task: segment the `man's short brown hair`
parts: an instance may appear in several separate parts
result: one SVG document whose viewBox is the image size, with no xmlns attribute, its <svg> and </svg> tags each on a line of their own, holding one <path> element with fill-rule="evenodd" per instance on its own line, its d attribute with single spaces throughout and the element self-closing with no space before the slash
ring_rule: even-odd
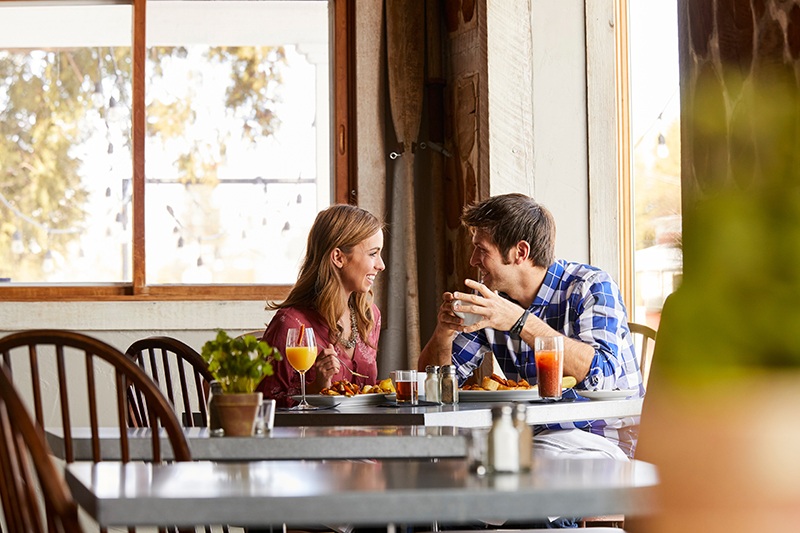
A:
<svg viewBox="0 0 800 533">
<path fill-rule="evenodd" d="M 461 217 L 462 223 L 472 231 L 479 229 L 485 231 L 497 246 L 505 262 L 511 248 L 516 246 L 519 241 L 526 241 L 530 246 L 528 258 L 537 266 L 548 268 L 555 260 L 555 222 L 551 213 L 531 197 L 517 193 L 494 196 L 478 203 L 465 207 Z"/>
</svg>

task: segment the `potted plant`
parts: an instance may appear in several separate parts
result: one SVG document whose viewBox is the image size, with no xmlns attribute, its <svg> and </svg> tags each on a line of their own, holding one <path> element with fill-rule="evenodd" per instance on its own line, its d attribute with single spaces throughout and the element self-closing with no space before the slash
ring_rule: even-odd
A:
<svg viewBox="0 0 800 533">
<path fill-rule="evenodd" d="M 282 359 L 278 350 L 259 340 L 251 334 L 233 338 L 222 330 L 217 330 L 216 338 L 205 343 L 202 348 L 201 355 L 208 365 L 208 369 L 221 386 L 224 394 L 213 397 L 215 406 L 219 411 L 220 423 L 227 436 L 245 436 L 252 435 L 256 414 L 262 399 L 262 393 L 254 391 L 260 381 L 273 373 L 271 361 Z"/>
</svg>

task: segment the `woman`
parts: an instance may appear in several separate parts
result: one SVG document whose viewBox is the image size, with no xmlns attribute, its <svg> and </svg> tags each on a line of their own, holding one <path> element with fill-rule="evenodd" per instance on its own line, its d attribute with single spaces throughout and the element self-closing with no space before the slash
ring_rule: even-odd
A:
<svg viewBox="0 0 800 533">
<path fill-rule="evenodd" d="M 308 236 L 306 254 L 296 284 L 283 303 L 268 303 L 268 309 L 278 309 L 262 338 L 284 355 L 287 330 L 304 324 L 314 330 L 319 353 L 314 365 L 306 374 L 306 394 L 315 394 L 339 380 L 346 380 L 360 385 L 377 383 L 376 353 L 380 331 L 380 313 L 373 301 L 372 289 L 376 275 L 386 267 L 380 255 L 383 247 L 383 224 L 371 213 L 352 205 L 334 205 L 318 214 Z M 258 386 L 265 398 L 275 398 L 279 406 L 295 405 L 291 396 L 300 394 L 300 377 L 285 358 L 273 365 L 275 373 L 265 378 Z"/>
</svg>

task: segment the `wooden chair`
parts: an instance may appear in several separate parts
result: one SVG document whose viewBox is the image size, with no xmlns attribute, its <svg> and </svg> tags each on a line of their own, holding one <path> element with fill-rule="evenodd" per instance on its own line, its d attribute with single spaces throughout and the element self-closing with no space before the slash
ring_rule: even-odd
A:
<svg viewBox="0 0 800 533">
<path fill-rule="evenodd" d="M 69 533 L 81 531 L 78 515 L 78 508 L 62 476 L 53 461 L 41 427 L 34 423 L 4 368 L 0 365 L 0 493 L 8 533 L 39 533 L 44 531 Z M 47 526 L 45 529 L 42 517 L 46 517 Z M 44 502 L 44 509 L 40 509 L 40 501 Z M 34 470 L 36 479 L 31 475 Z M 41 501 L 37 494 L 41 493 Z"/>
<path fill-rule="evenodd" d="M 255 339 L 261 340 L 266 330 L 266 328 L 261 328 L 263 329 L 256 330 L 246 331 L 237 336 L 237 338 L 243 337 L 247 335 L 251 335 L 255 337 L 257 338 Z"/>
<path fill-rule="evenodd" d="M 629 328 L 633 336 L 635 346 L 639 360 L 639 364 L 645 388 L 649 377 L 652 356 L 655 346 L 657 331 L 649 326 L 633 322 L 629 322 Z"/>
<path fill-rule="evenodd" d="M 175 461 L 191 461 L 191 454 L 181 426 L 171 406 L 153 381 L 127 356 L 111 346 L 92 337 L 75 332 L 56 330 L 31 330 L 12 334 L 0 339 L 0 363 L 14 383 L 17 390 L 32 408 L 37 423 L 42 429 L 47 428 L 51 418 L 59 418 L 53 425 L 62 427 L 64 436 L 64 456 L 67 463 L 74 462 L 74 448 L 71 436 L 73 426 L 88 426 L 91 430 L 91 452 L 94 463 L 102 461 L 98 428 L 107 426 L 118 427 L 120 434 L 120 457 L 123 462 L 130 462 L 130 451 L 127 421 L 129 406 L 127 391 L 130 385 L 141 391 L 144 411 L 152 428 L 151 451 L 154 462 L 162 462 L 160 428 L 167 435 Z"/>
<path fill-rule="evenodd" d="M 169 400 L 185 427 L 207 427 L 207 405 L 209 385 L 213 378 L 205 362 L 196 350 L 178 339 L 164 336 L 152 336 L 133 342 L 126 351 L 127 356 L 134 360 L 143 371 L 149 375 Z M 142 394 L 137 388 L 131 387 L 128 392 L 133 408 L 129 422 L 130 427 L 149 427 L 150 425 L 142 406 Z"/>
<path fill-rule="evenodd" d="M 205 362 L 194 348 L 175 338 L 164 336 L 151 336 L 136 341 L 127 348 L 126 353 L 155 383 L 166 396 L 185 427 L 207 427 L 207 403 L 210 385 L 213 378 Z M 150 421 L 144 408 L 142 391 L 131 385 L 128 389 L 128 396 L 130 404 L 128 423 L 130 427 L 150 427 Z M 224 524 L 221 528 L 223 533 L 227 533 L 230 529 Z M 210 532 L 211 528 L 205 525 L 205 531 Z"/>
<path fill-rule="evenodd" d="M 644 384 L 646 388 L 657 332 L 649 326 L 637 323 L 629 322 L 628 325 L 634 340 L 634 347 L 635 347 Z M 608 527 L 621 528 L 624 524 L 624 515 L 606 515 L 604 516 L 587 517 L 580 521 L 581 527 L 590 527 L 594 528 L 603 527 Z"/>
</svg>

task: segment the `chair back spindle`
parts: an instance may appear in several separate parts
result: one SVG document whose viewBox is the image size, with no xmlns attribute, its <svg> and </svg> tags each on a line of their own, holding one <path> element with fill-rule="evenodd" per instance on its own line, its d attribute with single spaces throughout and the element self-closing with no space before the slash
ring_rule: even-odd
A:
<svg viewBox="0 0 800 533">
<path fill-rule="evenodd" d="M 134 409 L 127 391 L 133 388 L 138 392 L 139 405 L 153 431 L 150 441 L 152 461 L 163 462 L 162 435 L 166 435 L 172 454 L 172 461 L 191 461 L 191 455 L 182 427 L 171 405 L 151 378 L 123 353 L 102 341 L 80 333 L 60 330 L 31 330 L 11 334 L 0 339 L 0 364 L 10 381 L 35 414 L 37 428 L 59 428 L 63 431 L 64 457 L 67 463 L 75 461 L 75 445 L 72 438 L 73 428 L 89 425 L 90 430 L 91 456 L 94 463 L 106 459 L 100 444 L 100 428 L 115 427 L 119 430 L 119 459 L 124 462 L 131 461 L 130 442 L 128 435 L 128 416 Z M 3 504 L 12 503 L 11 491 L 4 489 Z"/>
<path fill-rule="evenodd" d="M 0 496 L 8 533 L 81 532 L 78 516 L 78 509 L 60 473 L 53 462 L 41 428 L 33 421 L 13 385 L 7 369 L 0 366 Z M 44 505 L 44 511 L 40 507 L 39 491 Z M 47 529 L 44 528 L 42 517 L 46 517 Z"/>
<path fill-rule="evenodd" d="M 644 386 L 647 387 L 647 383 L 652 362 L 652 356 L 655 346 L 657 331 L 649 326 L 642 324 L 629 321 L 628 325 L 634 339 L 634 343 L 637 353 Z"/>
<path fill-rule="evenodd" d="M 179 340 L 171 337 L 161 336 L 153 336 L 135 341 L 125 352 L 144 372 L 148 374 L 167 398 L 185 427 L 207 427 L 207 405 L 209 385 L 213 378 L 205 362 L 196 350 Z M 131 412 L 129 424 L 133 427 L 146 427 L 150 425 L 136 389 L 132 387 L 129 391 L 133 404 L 139 412 Z"/>
</svg>

